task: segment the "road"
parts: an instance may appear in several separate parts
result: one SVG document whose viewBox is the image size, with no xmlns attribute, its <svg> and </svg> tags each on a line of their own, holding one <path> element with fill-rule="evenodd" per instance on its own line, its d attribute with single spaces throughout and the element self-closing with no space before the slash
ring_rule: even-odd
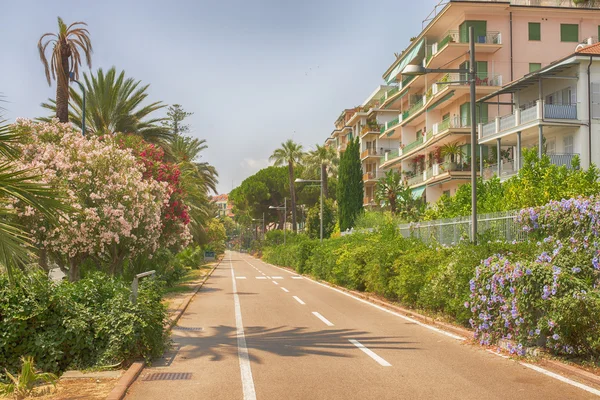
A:
<svg viewBox="0 0 600 400">
<path fill-rule="evenodd" d="M 599 398 L 593 392 L 584 390 L 467 343 L 449 334 L 432 329 L 325 286 L 240 253 L 228 252 L 224 260 L 196 296 L 173 331 L 174 349 L 151 367 L 145 369 L 130 390 L 127 399 L 278 399 L 584 399 Z"/>
</svg>

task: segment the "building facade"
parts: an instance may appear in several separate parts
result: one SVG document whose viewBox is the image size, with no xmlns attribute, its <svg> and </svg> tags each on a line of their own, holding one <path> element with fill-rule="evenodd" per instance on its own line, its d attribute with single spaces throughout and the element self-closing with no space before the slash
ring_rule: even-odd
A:
<svg viewBox="0 0 600 400">
<path fill-rule="evenodd" d="M 211 201 L 216 204 L 218 212 L 218 217 L 234 217 L 232 210 L 233 205 L 228 201 L 228 194 L 222 194 L 211 197 Z"/>
<path fill-rule="evenodd" d="M 422 31 L 383 74 L 385 85 L 380 86 L 361 106 L 344 112 L 343 127 L 340 119 L 328 141 L 343 151 L 349 137 L 360 137 L 365 185 L 365 205 L 372 205 L 376 181 L 388 170 L 397 170 L 413 191 L 413 196 L 433 203 L 444 194 L 452 195 L 460 185 L 469 181 L 471 168 L 487 167 L 487 175 L 499 152 L 505 155 L 508 148 L 516 146 L 512 138 L 505 138 L 498 148 L 497 136 L 490 136 L 491 123 L 506 124 L 508 119 L 498 119 L 526 105 L 522 99 L 516 105 L 514 90 L 500 90 L 507 84 L 547 67 L 555 61 L 573 53 L 580 43 L 591 44 L 597 42 L 600 31 L 600 12 L 597 6 L 576 4 L 567 0 L 463 1 L 442 1 L 426 20 Z M 480 129 L 485 129 L 477 160 L 470 160 L 470 116 L 469 87 L 465 74 L 432 73 L 415 77 L 403 76 L 402 71 L 408 64 L 418 64 L 430 69 L 467 69 L 469 56 L 468 29 L 474 27 L 477 76 L 476 81 L 476 98 L 481 99 L 494 94 L 494 104 L 478 101 L 476 117 Z M 546 83 L 544 94 L 552 96 L 550 102 L 569 96 L 568 92 L 550 93 L 556 82 Z M 564 145 L 550 139 L 555 128 L 547 128 L 547 146 L 558 146 L 556 153 Z M 529 134 L 527 130 L 522 138 L 528 146 Z M 528 93 L 522 93 L 523 99 L 531 97 Z M 566 151 L 572 148 L 567 141 Z M 503 171 L 510 171 L 507 163 Z"/>
</svg>

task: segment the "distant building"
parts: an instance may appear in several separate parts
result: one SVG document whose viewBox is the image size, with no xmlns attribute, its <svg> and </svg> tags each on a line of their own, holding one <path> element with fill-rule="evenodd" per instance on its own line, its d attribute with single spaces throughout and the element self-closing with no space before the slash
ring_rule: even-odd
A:
<svg viewBox="0 0 600 400">
<path fill-rule="evenodd" d="M 221 217 L 227 216 L 228 217 L 233 217 L 234 215 L 232 211 L 232 204 L 228 200 L 228 194 L 220 194 L 222 195 L 213 196 L 210 201 L 214 202 L 217 206 L 218 210 L 218 216 Z"/>
</svg>

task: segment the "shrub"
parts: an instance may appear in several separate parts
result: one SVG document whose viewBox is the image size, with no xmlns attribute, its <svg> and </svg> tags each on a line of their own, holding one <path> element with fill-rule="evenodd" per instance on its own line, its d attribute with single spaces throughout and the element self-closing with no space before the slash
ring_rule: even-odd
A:
<svg viewBox="0 0 600 400">
<path fill-rule="evenodd" d="M 15 285 L 10 286 L 6 277 L 0 274 L 0 321 L 0 365 L 5 366 L 10 373 L 18 370 L 20 357 L 26 355 L 34 357 L 39 368 L 45 371 L 59 373 L 69 368 L 88 368 L 94 366 L 127 362 L 140 357 L 148 359 L 161 355 L 168 341 L 168 336 L 163 327 L 166 320 L 166 308 L 161 302 L 161 286 L 158 280 L 146 278 L 141 282 L 136 305 L 130 302 L 131 291 L 128 284 L 101 273 L 95 273 L 75 283 L 64 281 L 58 284 L 50 281 L 39 271 L 26 276 L 19 275 Z"/>
</svg>

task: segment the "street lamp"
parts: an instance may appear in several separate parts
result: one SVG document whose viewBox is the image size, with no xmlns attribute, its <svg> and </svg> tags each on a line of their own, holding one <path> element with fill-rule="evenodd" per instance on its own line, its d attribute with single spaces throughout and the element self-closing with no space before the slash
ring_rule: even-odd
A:
<svg viewBox="0 0 600 400">
<path fill-rule="evenodd" d="M 86 130 L 85 120 L 86 116 L 85 111 L 86 113 L 86 93 L 85 88 L 80 82 L 75 79 L 75 75 L 74 72 L 70 72 L 70 80 L 78 84 L 82 91 L 82 99 L 83 97 L 82 106 L 82 132 L 83 136 L 85 136 Z"/>
<path fill-rule="evenodd" d="M 299 179 L 299 178 L 294 181 L 297 183 L 318 183 L 320 187 L 320 242 L 324 241 L 323 240 L 323 185 L 323 178 L 324 180 L 323 172 L 323 168 L 321 168 L 320 171 L 320 180 L 311 180 Z"/>
<path fill-rule="evenodd" d="M 284 236 L 284 246 L 286 243 L 286 237 L 287 211 L 287 197 L 285 197 L 284 200 L 284 205 L 285 206 L 281 207 L 270 206 L 269 209 L 282 210 L 284 211 Z"/>
<path fill-rule="evenodd" d="M 470 86 L 470 102 L 471 136 L 471 174 L 472 196 L 471 236 L 474 244 L 477 240 L 477 176 L 475 167 L 476 153 L 476 149 L 478 146 L 478 140 L 476 130 L 476 109 L 475 105 L 476 97 L 476 68 L 475 53 L 474 26 L 469 27 L 469 54 L 470 58 L 469 65 L 469 69 L 430 69 L 426 68 L 421 65 L 407 65 L 401 73 L 403 75 L 407 75 L 411 76 L 422 75 L 429 73 L 451 73 L 468 74 L 468 79 Z M 446 82 L 449 83 L 464 83 L 463 80 L 458 82 Z"/>
</svg>

